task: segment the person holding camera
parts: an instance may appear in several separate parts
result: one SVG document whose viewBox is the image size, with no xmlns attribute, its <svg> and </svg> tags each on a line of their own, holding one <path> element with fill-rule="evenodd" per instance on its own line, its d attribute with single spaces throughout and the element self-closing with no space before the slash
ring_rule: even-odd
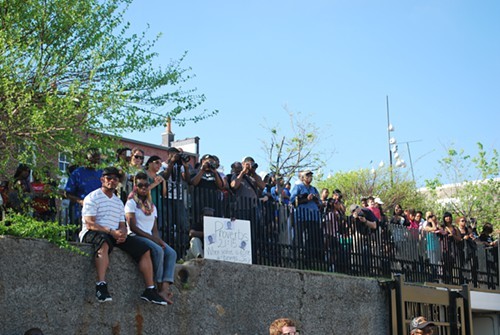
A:
<svg viewBox="0 0 500 335">
<path fill-rule="evenodd" d="M 206 154 L 201 157 L 199 170 L 195 173 L 191 175 L 191 183 L 194 187 L 194 197 L 193 201 L 194 211 L 193 220 L 198 220 L 200 216 L 202 208 L 207 207 L 215 209 L 215 216 L 220 216 L 222 213 L 222 202 L 223 196 L 222 191 L 224 188 L 224 181 L 217 169 L 218 165 L 216 156 L 210 154 Z"/>
<path fill-rule="evenodd" d="M 237 174 L 233 174 L 230 185 L 237 199 L 236 211 L 235 216 L 239 219 L 244 219 L 254 221 L 257 219 L 255 209 L 257 206 L 257 202 L 262 191 L 266 187 L 266 183 L 262 179 L 256 172 L 258 165 L 251 156 L 243 157 L 242 164 L 242 170 Z"/>
<path fill-rule="evenodd" d="M 191 176 L 191 182 L 193 186 L 200 188 L 208 189 L 214 191 L 223 189 L 224 183 L 220 175 L 217 170 L 217 164 L 215 156 L 210 154 L 206 154 L 201 157 L 200 163 L 200 168 L 196 173 Z"/>
<path fill-rule="evenodd" d="M 187 219 L 188 217 L 184 201 L 185 199 L 184 192 L 187 184 L 189 184 L 191 179 L 189 169 L 190 156 L 176 148 L 172 147 L 168 149 L 168 159 L 162 164 L 165 168 L 162 174 L 167 183 L 167 219 L 168 233 L 170 233 L 169 240 L 174 238 L 173 232 L 181 230 L 186 232 L 189 229 Z M 175 224 L 177 229 L 173 229 Z"/>
<path fill-rule="evenodd" d="M 354 251 L 361 254 L 361 260 L 360 269 L 363 274 L 369 273 L 371 269 L 370 264 L 372 252 L 371 247 L 371 241 L 372 233 L 378 228 L 378 220 L 370 209 L 354 204 L 349 207 L 351 215 L 349 218 L 349 222 L 353 229 L 353 234 L 356 239 L 356 245 L 359 250 Z"/>
<path fill-rule="evenodd" d="M 305 170 L 300 175 L 301 183 L 294 186 L 291 192 L 290 202 L 295 204 L 295 217 L 296 223 L 294 228 L 296 232 L 298 246 L 302 246 L 303 240 L 305 241 L 303 246 L 305 249 L 305 263 L 308 268 L 314 270 L 320 264 L 324 262 L 323 247 L 324 243 L 322 227 L 321 225 L 319 203 L 320 205 L 320 196 L 318 190 L 311 184 L 313 179 L 313 172 L 309 170 Z"/>
</svg>

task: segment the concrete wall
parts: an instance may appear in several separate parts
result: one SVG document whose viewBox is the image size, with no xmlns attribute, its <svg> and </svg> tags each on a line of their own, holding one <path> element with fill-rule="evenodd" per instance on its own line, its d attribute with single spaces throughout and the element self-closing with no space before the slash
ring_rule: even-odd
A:
<svg viewBox="0 0 500 335">
<path fill-rule="evenodd" d="M 258 266 L 203 260 L 176 266 L 175 304 L 171 306 L 159 306 L 142 301 L 139 297 L 143 289 L 143 281 L 135 265 L 129 256 L 119 250 L 113 251 L 107 278 L 113 302 L 99 304 L 95 298 L 95 271 L 92 258 L 75 254 L 58 248 L 44 241 L 23 239 L 0 236 L 0 334 L 7 335 L 21 334 L 30 327 L 40 327 L 46 335 L 55 334 L 217 334 L 230 335 L 267 334 L 269 324 L 276 318 L 286 316 L 301 321 L 301 334 L 311 335 L 326 334 L 389 334 L 389 306 L 385 293 L 376 280 Z M 82 245 L 83 250 L 90 251 L 88 245 Z"/>
</svg>

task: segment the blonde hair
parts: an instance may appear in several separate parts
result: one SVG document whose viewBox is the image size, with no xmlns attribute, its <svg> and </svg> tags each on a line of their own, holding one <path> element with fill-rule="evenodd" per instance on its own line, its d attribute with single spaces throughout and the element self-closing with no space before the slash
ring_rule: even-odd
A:
<svg viewBox="0 0 500 335">
<path fill-rule="evenodd" d="M 282 331 L 283 327 L 287 326 L 291 326 L 295 327 L 297 326 L 294 320 L 287 318 L 281 318 L 274 320 L 271 324 L 269 330 L 269 334 L 272 335 L 282 335 Z"/>
</svg>

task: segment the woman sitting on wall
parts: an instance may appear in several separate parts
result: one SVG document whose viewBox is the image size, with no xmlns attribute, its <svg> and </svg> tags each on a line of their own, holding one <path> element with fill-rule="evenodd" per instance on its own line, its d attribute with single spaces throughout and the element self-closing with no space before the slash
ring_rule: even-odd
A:
<svg viewBox="0 0 500 335">
<path fill-rule="evenodd" d="M 148 176 L 143 172 L 139 172 L 135 177 L 134 184 L 134 189 L 125 205 L 126 220 L 131 234 L 134 234 L 148 244 L 150 248 L 154 270 L 154 278 L 158 285 L 158 289 L 159 293 L 169 304 L 173 304 L 172 298 L 172 294 L 170 290 L 170 285 L 173 284 L 175 267 L 177 256 L 176 252 L 160 238 L 157 225 L 157 211 L 156 207 L 151 200 L 151 196 L 149 190 Z"/>
</svg>

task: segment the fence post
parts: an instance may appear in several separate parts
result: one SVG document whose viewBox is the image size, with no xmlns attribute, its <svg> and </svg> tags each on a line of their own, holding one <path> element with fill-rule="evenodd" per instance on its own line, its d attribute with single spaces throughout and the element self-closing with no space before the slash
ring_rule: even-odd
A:
<svg viewBox="0 0 500 335">
<path fill-rule="evenodd" d="M 498 289 L 500 285 L 500 245 L 498 245 L 496 246 L 497 250 L 496 267 L 497 272 L 496 285 L 494 284 L 496 283 L 492 283 L 493 287 L 494 288 Z M 496 240 L 498 244 L 500 244 L 500 232 L 498 235 L 497 233 L 497 238 Z"/>
<path fill-rule="evenodd" d="M 463 299 L 464 315 L 464 322 L 462 322 L 462 326 L 465 327 L 465 335 L 472 335 L 472 319 L 470 301 L 470 292 L 469 287 L 467 284 L 463 284 L 460 293 Z"/>
<path fill-rule="evenodd" d="M 397 330 L 397 334 L 405 334 L 404 328 L 405 322 L 404 324 L 403 313 L 403 304 L 402 293 L 404 282 L 404 277 L 400 274 L 396 274 L 394 277 L 395 284 L 395 288 L 396 308 Z"/>
</svg>

